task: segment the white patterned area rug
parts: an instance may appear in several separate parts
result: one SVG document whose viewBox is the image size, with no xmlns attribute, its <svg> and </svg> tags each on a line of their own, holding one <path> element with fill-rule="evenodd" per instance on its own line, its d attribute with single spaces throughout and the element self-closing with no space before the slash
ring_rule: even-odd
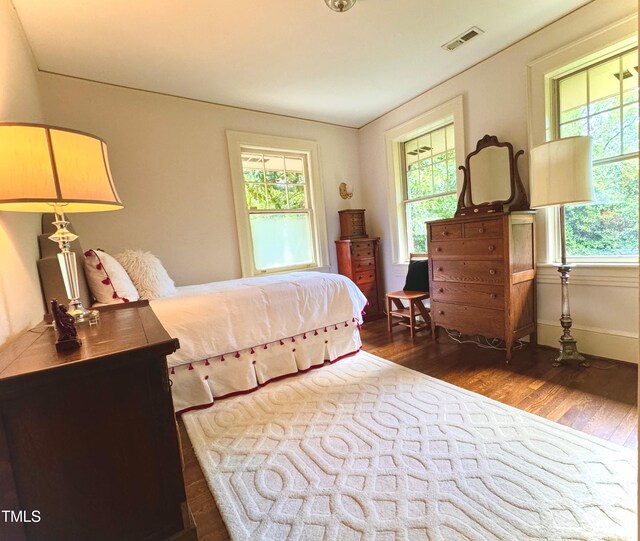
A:
<svg viewBox="0 0 640 541">
<path fill-rule="evenodd" d="M 183 415 L 191 441 L 232 539 L 276 541 L 437 541 L 470 540 L 513 541 L 616 541 L 636 539 L 636 462 L 635 453 L 363 352 L 353 357 L 294 378 L 272 383 L 254 393 L 217 402 L 212 408 Z"/>
</svg>

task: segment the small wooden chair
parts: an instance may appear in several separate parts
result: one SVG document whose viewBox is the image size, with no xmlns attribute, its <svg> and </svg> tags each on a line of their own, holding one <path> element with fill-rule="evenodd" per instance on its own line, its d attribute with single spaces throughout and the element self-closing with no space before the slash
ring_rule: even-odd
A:
<svg viewBox="0 0 640 541">
<path fill-rule="evenodd" d="M 387 308 L 388 332 L 391 333 L 394 326 L 401 325 L 409 328 L 412 340 L 416 332 L 426 329 L 430 329 L 430 312 L 429 291 L 416 291 L 403 289 L 403 290 L 390 293 L 386 293 Z M 428 258 L 428 254 L 416 254 L 412 253 L 410 256 L 410 267 L 407 277 L 409 279 L 411 271 L 411 263 L 415 261 L 426 261 Z M 424 278 L 424 283 L 428 290 L 428 269 L 423 269 L 427 273 Z M 416 321 L 418 315 L 422 316 L 423 321 Z M 403 301 L 407 301 L 409 305 L 405 305 Z M 427 300 L 427 305 L 423 302 Z"/>
</svg>

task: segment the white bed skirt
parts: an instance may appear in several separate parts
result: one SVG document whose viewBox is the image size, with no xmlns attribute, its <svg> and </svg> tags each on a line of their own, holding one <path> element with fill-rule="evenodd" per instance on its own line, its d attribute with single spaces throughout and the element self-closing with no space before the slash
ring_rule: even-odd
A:
<svg viewBox="0 0 640 541">
<path fill-rule="evenodd" d="M 357 352 L 361 346 L 359 331 L 366 298 L 351 280 L 341 275 L 308 271 L 271 276 L 240 279 L 178 288 L 176 295 L 151 301 L 151 307 L 169 334 L 180 340 L 180 349 L 168 358 L 175 412 L 181 413 L 194 408 L 210 406 L 215 399 L 253 390 L 269 381 L 312 368 Z"/>
<path fill-rule="evenodd" d="M 326 327 L 326 332 L 323 328 L 272 343 L 249 348 L 230 355 L 217 356 L 208 360 L 170 368 L 174 408 L 178 414 L 191 410 L 210 406 L 217 399 L 252 391 L 271 381 L 322 366 L 326 361 L 333 362 L 358 352 L 362 346 L 357 321 L 342 322 Z"/>
</svg>

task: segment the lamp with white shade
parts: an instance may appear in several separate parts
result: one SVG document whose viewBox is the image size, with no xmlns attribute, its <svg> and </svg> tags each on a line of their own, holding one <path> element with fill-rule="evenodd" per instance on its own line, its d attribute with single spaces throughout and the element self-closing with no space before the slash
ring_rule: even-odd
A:
<svg viewBox="0 0 640 541">
<path fill-rule="evenodd" d="M 567 265 L 565 241 L 565 205 L 569 204 L 595 202 L 595 197 L 592 179 L 592 139 L 587 136 L 579 136 L 550 141 L 531 150 L 531 208 L 541 208 L 559 205 L 561 249 L 561 263 L 558 269 L 561 276 L 562 308 L 561 323 L 563 334 L 560 339 L 559 356 L 555 359 L 554 366 L 558 366 L 567 362 L 577 361 L 581 367 L 590 365 L 577 349 L 576 342 L 571 333 L 572 320 L 570 314 L 568 284 L 571 265 Z"/>
<path fill-rule="evenodd" d="M 0 123 L 0 211 L 35 212 L 39 213 L 54 212 L 57 231 L 48 238 L 58 244 L 61 251 L 58 256 L 69 304 L 68 310 L 79 323 L 97 318 L 97 312 L 85 309 L 80 300 L 77 269 L 75 254 L 70 248 L 71 243 L 79 237 L 67 229 L 69 223 L 65 218 L 65 213 L 110 211 L 123 208 L 114 186 L 109 166 L 106 143 L 98 137 L 79 131 L 39 124 L 15 123 Z"/>
</svg>

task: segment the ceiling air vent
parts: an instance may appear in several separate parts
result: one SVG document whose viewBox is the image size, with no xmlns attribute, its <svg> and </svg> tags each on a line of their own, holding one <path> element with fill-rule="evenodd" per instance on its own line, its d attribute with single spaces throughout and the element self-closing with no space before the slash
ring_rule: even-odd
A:
<svg viewBox="0 0 640 541">
<path fill-rule="evenodd" d="M 474 26 L 469 29 L 457 37 L 442 46 L 443 49 L 450 51 L 452 51 L 464 44 L 475 37 L 479 35 L 484 32 L 479 28 Z"/>
</svg>

